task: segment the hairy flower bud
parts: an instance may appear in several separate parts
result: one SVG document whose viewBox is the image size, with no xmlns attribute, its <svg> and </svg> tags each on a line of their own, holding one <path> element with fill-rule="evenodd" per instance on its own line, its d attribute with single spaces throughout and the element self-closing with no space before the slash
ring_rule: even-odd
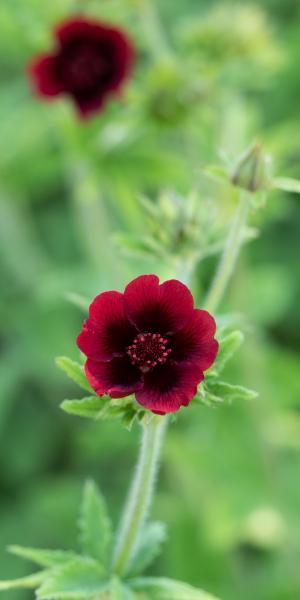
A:
<svg viewBox="0 0 300 600">
<path fill-rule="evenodd" d="M 231 181 L 233 185 L 247 190 L 250 192 L 255 192 L 266 189 L 271 185 L 271 175 L 270 171 L 271 163 L 270 157 L 263 152 L 260 143 L 255 143 L 242 154 L 237 161 L 237 162 L 231 176 Z"/>
</svg>

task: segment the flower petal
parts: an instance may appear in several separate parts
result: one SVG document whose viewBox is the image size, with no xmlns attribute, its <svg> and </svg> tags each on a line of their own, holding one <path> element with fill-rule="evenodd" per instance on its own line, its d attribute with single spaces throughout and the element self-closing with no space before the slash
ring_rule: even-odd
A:
<svg viewBox="0 0 300 600">
<path fill-rule="evenodd" d="M 216 330 L 215 320 L 207 311 L 203 310 L 194 309 L 192 319 L 179 331 L 170 338 L 170 345 L 172 349 L 171 358 L 176 361 L 193 361 L 197 363 L 203 371 L 209 368 L 215 360 L 218 350 L 218 343 L 213 337 Z"/>
<path fill-rule="evenodd" d="M 55 36 L 62 46 L 71 42 L 75 39 L 89 39 L 94 31 L 94 23 L 88 20 L 79 18 L 77 19 L 73 19 L 63 22 L 59 26 L 55 28 L 54 33 Z"/>
<path fill-rule="evenodd" d="M 186 286 L 177 280 L 170 280 L 160 285 L 158 277 L 154 275 L 144 275 L 137 278 L 127 285 L 124 294 L 125 306 L 125 310 L 129 318 L 141 332 L 150 332 L 163 334 L 175 332 L 182 328 L 192 316 L 193 306 L 193 298 L 190 292 Z"/>
<path fill-rule="evenodd" d="M 63 85 L 58 76 L 56 67 L 57 65 L 57 55 L 41 55 L 29 64 L 28 69 L 28 73 L 33 83 L 34 89 L 39 96 L 54 97 L 58 95 L 64 91 Z"/>
<path fill-rule="evenodd" d="M 124 309 L 124 302 L 123 295 L 116 291 L 112 291 L 102 293 L 96 297 L 90 306 L 89 313 L 89 319 L 84 324 L 83 329 L 77 339 L 77 344 L 82 352 L 84 352 L 88 357 L 98 361 L 108 361 L 117 356 L 121 356 L 125 354 L 126 348 L 132 341 L 136 334 L 136 330 L 126 317 Z"/>
<path fill-rule="evenodd" d="M 113 398 L 119 398 L 127 396 L 141 389 L 143 385 L 143 380 L 141 372 L 131 364 L 127 356 L 125 357 L 115 358 L 109 362 L 98 362 L 90 359 L 86 360 L 85 369 L 86 376 L 91 386 L 96 392 L 100 396 L 107 394 Z"/>
<path fill-rule="evenodd" d="M 197 386 L 204 378 L 203 372 L 199 366 L 194 364 L 180 364 L 170 361 L 165 364 L 144 375 L 144 386 L 136 394 L 136 398 L 139 403 L 146 408 L 158 414 L 163 414 L 176 412 L 182 405 L 187 406 L 197 392 Z"/>
</svg>

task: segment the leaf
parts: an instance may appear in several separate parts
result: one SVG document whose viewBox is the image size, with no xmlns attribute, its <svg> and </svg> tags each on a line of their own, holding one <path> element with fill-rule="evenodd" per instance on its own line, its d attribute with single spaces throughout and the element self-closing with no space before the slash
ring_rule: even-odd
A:
<svg viewBox="0 0 300 600">
<path fill-rule="evenodd" d="M 67 357 L 57 357 L 56 362 L 57 366 L 67 374 L 69 378 L 75 382 L 76 384 L 84 390 L 93 393 L 93 391 L 87 381 L 82 365 L 74 361 Z"/>
<path fill-rule="evenodd" d="M 279 178 L 274 178 L 272 182 L 272 187 L 274 188 L 293 193 L 300 193 L 300 181 L 292 178 L 284 177 L 277 177 Z"/>
<path fill-rule="evenodd" d="M 4 591 L 12 589 L 25 588 L 35 588 L 39 586 L 48 576 L 49 571 L 42 571 L 37 573 L 21 578 L 13 580 L 4 581 L 0 581 L 0 591 Z"/>
<path fill-rule="evenodd" d="M 62 410 L 69 414 L 78 416 L 82 417 L 93 418 L 97 418 L 99 414 L 102 410 L 108 400 L 108 397 L 90 396 L 91 397 L 86 397 L 79 400 L 64 400 L 60 406 Z"/>
<path fill-rule="evenodd" d="M 85 557 L 81 557 L 71 561 L 65 565 L 58 568 L 51 572 L 49 576 L 36 593 L 38 600 L 76 600 L 91 599 L 109 589 L 109 581 L 103 579 L 104 573 L 103 569 L 96 561 Z"/>
<path fill-rule="evenodd" d="M 206 384 L 209 393 L 216 397 L 220 398 L 220 400 L 229 402 L 237 399 L 242 400 L 251 400 L 257 397 L 258 393 L 255 391 L 239 385 L 233 385 L 226 382 L 211 379 L 206 382 Z"/>
<path fill-rule="evenodd" d="M 50 567 L 65 563 L 77 557 L 75 553 L 66 551 L 56 550 L 51 550 L 39 549 L 17 546 L 18 545 L 13 545 L 8 548 L 9 552 L 15 555 L 31 561 L 41 566 Z"/>
<path fill-rule="evenodd" d="M 79 521 L 80 535 L 80 540 L 83 553 L 97 560 L 106 564 L 109 545 L 111 541 L 111 524 L 104 499 L 93 481 L 87 481 L 84 488 L 82 507 Z"/>
<path fill-rule="evenodd" d="M 164 523 L 158 522 L 154 522 L 146 525 L 142 533 L 139 545 L 133 558 L 129 571 L 131 575 L 135 575 L 144 571 L 153 561 L 160 552 L 162 544 L 166 539 L 166 528 Z"/>
<path fill-rule="evenodd" d="M 144 578 L 137 578 L 130 581 L 131 586 L 135 589 L 140 591 L 144 591 L 148 593 L 151 600 L 219 600 L 215 597 L 202 590 L 193 587 L 184 583 L 166 578 L 146 577 Z"/>
<path fill-rule="evenodd" d="M 222 370 L 229 359 L 233 356 L 244 341 L 244 336 L 242 332 L 236 329 L 219 341 L 219 349 L 216 361 L 214 365 L 214 369 L 218 372 Z"/>
<path fill-rule="evenodd" d="M 133 600 L 137 597 L 136 596 L 132 590 L 126 585 L 120 581 L 117 577 L 113 577 L 111 581 L 110 590 L 110 600 Z"/>
</svg>

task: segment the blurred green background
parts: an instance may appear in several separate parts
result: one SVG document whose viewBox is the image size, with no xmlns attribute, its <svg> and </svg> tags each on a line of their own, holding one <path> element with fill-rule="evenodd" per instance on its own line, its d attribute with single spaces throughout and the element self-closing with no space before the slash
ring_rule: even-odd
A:
<svg viewBox="0 0 300 600">
<path fill-rule="evenodd" d="M 106 495 L 116 523 L 131 476 L 138 445 L 138 427 L 129 433 L 117 422 L 92 423 L 62 414 L 58 406 L 64 398 L 78 397 L 78 392 L 55 367 L 54 356 L 64 354 L 77 357 L 75 339 L 84 318 L 76 293 L 88 298 L 105 289 L 121 288 L 132 276 L 154 271 L 163 277 L 175 275 L 170 264 L 144 252 L 131 256 L 115 244 L 116 233 L 145 235 L 145 215 L 137 197 L 142 191 L 155 201 L 162 189 L 186 195 L 196 182 L 199 195 L 199 212 L 205 221 L 206 201 L 213 202 L 215 222 L 226 223 L 234 208 L 234 200 L 217 187 L 211 187 L 200 173 L 201 165 L 220 162 L 220 156 L 234 157 L 257 136 L 273 156 L 275 173 L 300 178 L 299 98 L 300 94 L 300 6 L 298 0 L 265 0 L 244 4 L 191 0 L 164 0 L 153 5 L 143 0 L 51 0 L 2 0 L 0 7 L 0 161 L 1 165 L 0 206 L 1 331 L 0 473 L 0 577 L 9 578 L 27 573 L 27 566 L 4 552 L 9 543 L 55 548 L 76 546 L 75 522 L 84 478 L 92 475 Z M 170 537 L 152 572 L 188 581 L 227 600 L 295 600 L 300 597 L 300 500 L 299 265 L 300 209 L 298 196 L 272 192 L 265 207 L 252 216 L 252 225 L 259 229 L 259 237 L 245 247 L 222 309 L 225 313 L 243 313 L 246 343 L 227 371 L 228 380 L 259 390 L 259 399 L 248 404 L 223 405 L 216 409 L 194 406 L 182 411 L 168 433 L 153 514 L 167 523 Z M 121 101 L 112 103 L 103 114 L 84 125 L 78 123 L 68 102 L 44 104 L 33 98 L 25 74 L 26 63 L 34 54 L 50 47 L 52 25 L 78 11 L 120 24 L 129 31 L 140 52 L 134 76 Z M 200 262 L 193 284 L 200 303 L 215 266 L 215 257 Z M 19 591 L 6 596 L 18 600 L 33 599 L 33 593 Z"/>
</svg>

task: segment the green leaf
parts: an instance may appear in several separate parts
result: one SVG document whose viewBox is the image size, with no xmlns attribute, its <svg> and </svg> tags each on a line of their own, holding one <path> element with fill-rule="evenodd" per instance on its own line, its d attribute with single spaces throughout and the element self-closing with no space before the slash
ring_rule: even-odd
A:
<svg viewBox="0 0 300 600">
<path fill-rule="evenodd" d="M 209 393 L 225 401 L 229 402 L 237 399 L 242 400 L 251 400 L 257 397 L 258 395 L 256 391 L 247 388 L 239 385 L 233 385 L 226 382 L 211 379 L 206 382 L 206 384 Z"/>
<path fill-rule="evenodd" d="M 193 587 L 185 583 L 165 578 L 147 577 L 143 578 L 137 578 L 130 581 L 130 585 L 135 589 L 139 591 L 144 591 L 149 594 L 150 600 L 218 600 L 216 597 L 209 594 L 202 590 Z"/>
<path fill-rule="evenodd" d="M 84 417 L 95 419 L 103 409 L 108 401 L 108 397 L 91 396 L 89 397 L 85 397 L 80 400 L 64 400 L 60 406 L 62 410 L 69 414 Z"/>
<path fill-rule="evenodd" d="M 49 572 L 47 571 L 43 571 L 21 578 L 13 580 L 4 581 L 0 581 L 0 591 L 4 591 L 13 589 L 26 588 L 33 589 L 41 585 L 48 576 Z"/>
<path fill-rule="evenodd" d="M 238 330 L 233 331 L 219 341 L 219 349 L 216 361 L 214 365 L 214 369 L 218 372 L 222 370 L 229 359 L 231 359 L 243 342 L 244 340 L 244 336 L 242 332 Z"/>
<path fill-rule="evenodd" d="M 132 590 L 126 585 L 120 581 L 117 577 L 115 577 L 111 580 L 110 589 L 110 600 L 133 600 L 137 597 L 136 596 Z"/>
<path fill-rule="evenodd" d="M 153 561 L 160 552 L 162 544 L 166 539 L 166 528 L 164 523 L 158 522 L 154 522 L 146 525 L 142 533 L 140 541 L 130 567 L 129 571 L 131 575 L 135 575 L 144 571 Z"/>
<path fill-rule="evenodd" d="M 91 599 L 109 589 L 109 581 L 103 579 L 104 575 L 103 568 L 94 560 L 83 557 L 71 561 L 65 565 L 53 570 L 36 593 L 39 600 L 76 600 Z"/>
<path fill-rule="evenodd" d="M 278 189 L 289 192 L 293 193 L 297 193 L 300 194 L 300 181 L 292 178 L 284 177 L 277 177 L 279 178 L 274 178 L 272 182 L 272 187 Z"/>
<path fill-rule="evenodd" d="M 22 558 L 27 559 L 41 566 L 50 567 L 65 563 L 77 557 L 75 553 L 66 551 L 56 550 L 51 550 L 39 549 L 17 546 L 13 545 L 8 547 L 8 551 L 13 554 Z"/>
<path fill-rule="evenodd" d="M 87 381 L 82 365 L 74 361 L 67 357 L 57 357 L 56 362 L 57 366 L 66 373 L 71 380 L 72 380 L 80 387 L 84 390 L 93 393 L 92 389 Z"/>
<path fill-rule="evenodd" d="M 97 560 L 106 564 L 108 551 L 111 540 L 111 522 L 109 518 L 105 501 L 93 481 L 87 481 L 84 488 L 82 507 L 79 521 L 80 535 L 80 540 L 83 553 Z"/>
</svg>

